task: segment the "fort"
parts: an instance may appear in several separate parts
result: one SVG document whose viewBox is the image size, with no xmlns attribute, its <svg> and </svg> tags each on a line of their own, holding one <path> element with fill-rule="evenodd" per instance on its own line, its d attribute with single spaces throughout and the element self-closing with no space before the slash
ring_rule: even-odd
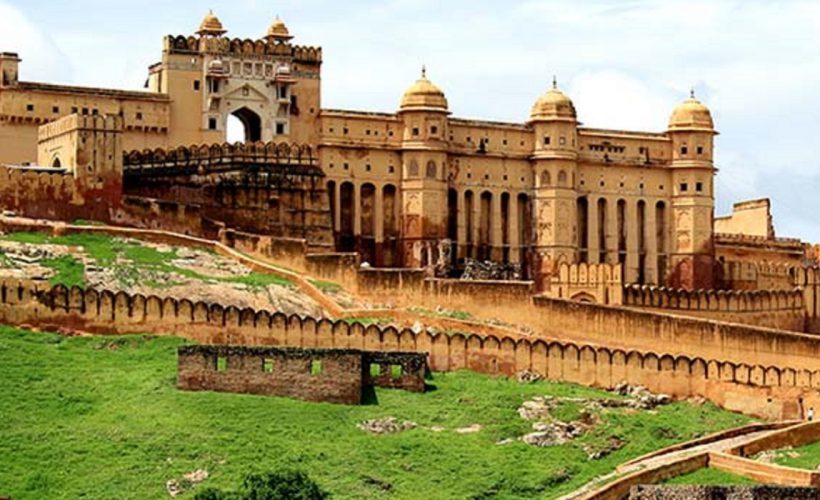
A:
<svg viewBox="0 0 820 500">
<path fill-rule="evenodd" d="M 818 245 L 776 236 L 769 199 L 736 203 L 732 215 L 715 217 L 715 127 L 710 110 L 692 94 L 672 110 L 666 130 L 648 132 L 584 128 L 573 103 L 554 79 L 521 124 L 452 117 L 446 95 L 423 70 L 389 113 L 323 109 L 321 95 L 322 48 L 296 45 L 286 25 L 277 18 L 261 39 L 231 39 L 218 17 L 209 12 L 193 36 L 165 36 L 161 60 L 151 67 L 145 93 L 22 81 L 19 54 L 0 52 L 0 230 L 63 234 L 106 234 L 211 250 L 261 272 L 285 277 L 322 307 L 323 315 L 308 317 L 167 297 L 9 278 L 0 278 L 0 323 L 70 333 L 176 335 L 199 343 L 178 350 L 178 388 L 298 397 L 305 400 L 361 404 L 365 389 L 375 386 L 424 391 L 424 372 L 470 370 L 503 377 L 532 371 L 548 379 L 610 389 L 627 382 L 678 398 L 706 398 L 727 409 L 769 420 L 802 419 L 810 406 L 820 408 L 820 275 Z M 711 463 L 740 468 L 738 456 L 703 454 L 683 464 L 690 471 Z M 321 279 L 348 290 L 355 300 L 341 301 L 320 289 Z M 240 120 L 246 140 L 227 143 L 228 119 Z M 634 484 L 623 483 L 609 498 L 622 498 Z M 649 498 L 651 490 L 634 491 L 634 498 Z M 371 318 L 388 318 L 392 324 L 366 323 Z M 458 318 L 436 314 L 445 305 Z"/>
</svg>

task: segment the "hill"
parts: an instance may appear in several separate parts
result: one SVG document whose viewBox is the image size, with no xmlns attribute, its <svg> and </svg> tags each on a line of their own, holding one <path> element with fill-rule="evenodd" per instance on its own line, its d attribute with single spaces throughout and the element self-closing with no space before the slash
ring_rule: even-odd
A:
<svg viewBox="0 0 820 500">
<path fill-rule="evenodd" d="M 0 330 L 0 433 L 5 451 L 0 456 L 0 494 L 18 498 L 166 498 L 165 482 L 201 468 L 210 475 L 199 487 L 235 488 L 246 473 L 293 468 L 303 470 L 338 499 L 388 495 L 392 498 L 550 498 L 572 491 L 593 478 L 613 470 L 616 465 L 644 453 L 706 433 L 747 423 L 748 418 L 720 410 L 711 404 L 672 403 L 647 411 L 624 408 L 598 408 L 585 415 L 583 400 L 620 398 L 610 393 L 567 384 L 544 382 L 525 383 L 466 372 L 435 374 L 430 381 L 434 389 L 422 395 L 395 390 L 377 390 L 374 404 L 352 407 L 246 395 L 179 392 L 175 387 L 176 347 L 187 341 L 166 337 L 69 337 L 4 328 Z M 556 421 L 590 420 L 582 435 L 557 446 L 536 447 L 517 439 L 532 431 L 533 422 L 522 419 L 516 409 L 536 396 L 550 396 L 555 403 L 552 414 Z M 390 416 L 416 423 L 416 428 L 392 434 L 374 435 L 357 427 L 361 422 Z"/>
</svg>

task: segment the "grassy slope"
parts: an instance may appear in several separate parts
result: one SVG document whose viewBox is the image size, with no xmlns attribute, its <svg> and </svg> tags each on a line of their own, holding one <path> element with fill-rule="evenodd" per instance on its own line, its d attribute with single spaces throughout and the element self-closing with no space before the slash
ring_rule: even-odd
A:
<svg viewBox="0 0 820 500">
<path fill-rule="evenodd" d="M 269 285 L 292 286 L 290 281 L 276 276 L 255 272 L 240 276 L 222 277 L 207 276 L 192 270 L 173 265 L 172 261 L 178 257 L 176 250 L 164 252 L 132 240 L 124 240 L 107 235 L 91 234 L 75 234 L 53 237 L 40 233 L 17 232 L 4 236 L 3 239 L 31 244 L 56 244 L 81 247 L 101 267 L 115 266 L 118 278 L 123 286 L 131 285 L 141 282 L 153 288 L 163 288 L 175 284 L 159 281 L 156 274 L 171 272 L 193 280 L 244 284 L 252 288 L 263 288 Z M 84 286 L 84 268 L 81 262 L 71 256 L 63 256 L 58 258 L 46 260 L 43 264 L 56 270 L 55 276 L 50 280 L 52 284 L 75 285 Z"/>
<path fill-rule="evenodd" d="M 676 485 L 753 485 L 757 483 L 750 479 L 740 476 L 711 468 L 704 468 L 691 473 L 673 478 L 663 484 Z"/>
<path fill-rule="evenodd" d="M 775 463 L 781 465 L 803 469 L 814 470 L 820 469 L 820 441 L 791 450 L 779 450 L 775 458 Z M 796 453 L 800 456 L 791 457 L 788 453 Z"/>
<path fill-rule="evenodd" d="M 615 409 L 603 415 L 605 423 L 594 433 L 564 446 L 539 449 L 518 442 L 501 446 L 495 441 L 527 432 L 529 427 L 514 411 L 520 403 L 533 395 L 602 396 L 600 391 L 564 384 L 540 383 L 525 385 L 466 372 L 436 375 L 433 382 L 438 389 L 421 395 L 395 390 L 377 390 L 378 405 L 351 407 L 245 395 L 182 392 L 175 389 L 175 348 L 185 341 L 174 338 L 70 338 L 0 328 L 0 440 L 0 493 L 16 498 L 161 498 L 165 481 L 197 468 L 205 468 L 212 474 L 205 485 L 234 488 L 247 471 L 264 471 L 290 466 L 304 469 L 338 499 L 381 495 L 383 484 L 389 484 L 394 498 L 508 498 L 558 495 L 574 489 L 625 460 L 698 434 L 743 424 L 748 419 L 711 407 L 674 404 L 653 413 L 628 414 Z M 386 416 L 413 420 L 421 426 L 443 425 L 447 430 L 439 433 L 421 428 L 394 435 L 372 436 L 354 427 L 358 421 Z M 626 447 L 603 459 L 589 463 L 581 443 L 602 443 L 614 433 L 629 441 Z M 480 422 L 485 428 L 477 434 L 456 434 L 452 429 Z"/>
</svg>

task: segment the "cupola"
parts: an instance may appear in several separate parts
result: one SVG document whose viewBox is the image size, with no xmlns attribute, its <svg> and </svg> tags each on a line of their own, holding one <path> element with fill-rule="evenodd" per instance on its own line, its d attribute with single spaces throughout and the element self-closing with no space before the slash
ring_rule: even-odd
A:
<svg viewBox="0 0 820 500">
<path fill-rule="evenodd" d="M 408 111 L 412 110 L 417 111 L 447 111 L 448 107 L 448 103 L 443 91 L 429 80 L 426 75 L 426 70 L 423 66 L 421 77 L 412 85 L 407 89 L 402 98 L 400 108 L 401 111 Z"/>
<path fill-rule="evenodd" d="M 695 98 L 694 89 L 690 93 L 690 98 L 677 106 L 673 111 L 670 118 L 668 128 L 670 132 L 679 131 L 691 131 L 714 132 L 714 123 L 709 109 L 703 104 Z"/>
<path fill-rule="evenodd" d="M 543 121 L 552 121 L 556 120 L 563 121 L 576 121 L 577 115 L 573 104 L 569 97 L 559 90 L 554 77 L 552 87 L 543 95 L 538 99 L 531 109 L 530 122 Z"/>
<path fill-rule="evenodd" d="M 211 9 L 202 21 L 197 32 L 200 36 L 221 36 L 227 32 L 218 18 Z"/>
<path fill-rule="evenodd" d="M 277 16 L 273 22 L 268 29 L 267 33 L 267 37 L 269 40 L 282 41 L 282 42 L 287 41 L 293 38 L 290 34 L 288 29 L 284 22 Z"/>
</svg>

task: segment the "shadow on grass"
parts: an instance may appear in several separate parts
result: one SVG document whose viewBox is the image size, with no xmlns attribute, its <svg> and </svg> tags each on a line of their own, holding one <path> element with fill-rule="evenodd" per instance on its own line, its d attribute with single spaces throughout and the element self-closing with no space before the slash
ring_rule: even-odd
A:
<svg viewBox="0 0 820 500">
<path fill-rule="evenodd" d="M 375 386 L 364 386 L 362 393 L 362 405 L 379 405 L 378 397 L 375 390 Z"/>
</svg>

